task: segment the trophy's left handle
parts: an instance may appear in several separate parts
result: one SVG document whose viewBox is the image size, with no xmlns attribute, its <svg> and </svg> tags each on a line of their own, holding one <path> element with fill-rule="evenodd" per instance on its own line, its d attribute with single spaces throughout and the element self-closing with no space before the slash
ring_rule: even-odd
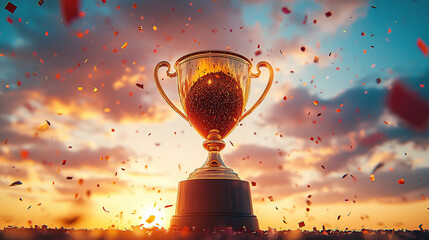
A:
<svg viewBox="0 0 429 240">
<path fill-rule="evenodd" d="M 273 80 L 274 76 L 274 72 L 272 67 L 268 62 L 262 61 L 257 64 L 257 72 L 258 73 L 254 74 L 250 72 L 250 77 L 253 78 L 257 78 L 260 76 L 261 72 L 259 68 L 262 67 L 266 67 L 269 71 L 269 79 L 265 89 L 262 94 L 259 98 L 249 110 L 247 110 L 245 114 L 241 116 L 238 122 L 240 122 L 257 108 L 264 99 L 271 87 Z"/>
<path fill-rule="evenodd" d="M 165 93 L 159 81 L 158 72 L 159 68 L 163 67 L 167 67 L 168 68 L 166 72 L 167 76 L 171 78 L 177 76 L 177 71 L 173 73 L 170 73 L 170 64 L 166 61 L 160 61 L 156 66 L 154 72 L 154 78 L 156 85 L 157 88 L 161 95 L 164 99 L 169 105 L 172 109 L 176 111 L 179 115 L 187 121 L 188 121 L 188 117 L 180 110 L 174 105 L 174 104 L 168 97 Z"/>
</svg>

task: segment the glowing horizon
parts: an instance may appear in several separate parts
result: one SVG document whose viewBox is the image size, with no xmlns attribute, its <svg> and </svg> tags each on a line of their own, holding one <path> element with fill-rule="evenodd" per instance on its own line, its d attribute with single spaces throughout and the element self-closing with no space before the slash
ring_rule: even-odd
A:
<svg viewBox="0 0 429 240">
<path fill-rule="evenodd" d="M 135 226 L 168 228 L 170 219 L 174 213 L 178 182 L 186 179 L 192 171 L 202 165 L 207 156 L 201 136 L 166 104 L 157 90 L 153 78 L 153 70 L 158 62 L 166 60 L 172 65 L 182 56 L 195 51 L 214 49 L 234 51 L 252 60 L 252 73 L 259 61 L 268 61 L 275 70 L 274 84 L 263 103 L 224 139 L 227 145 L 221 154 L 227 166 L 231 168 L 244 180 L 255 183 L 251 187 L 254 211 L 261 229 L 298 229 L 298 222 L 305 221 L 304 230 L 319 229 L 404 228 L 410 230 L 429 227 L 428 182 L 429 171 L 428 148 L 429 64 L 426 45 L 429 41 L 429 31 L 423 26 L 429 19 L 424 10 L 429 7 L 427 2 L 310 1 L 271 2 L 242 0 L 197 2 L 153 1 L 140 2 L 81 1 L 79 16 L 66 25 L 59 1 L 47 1 L 43 4 L 10 1 L 18 7 L 13 13 L 2 8 L 0 12 L 0 70 L 0 196 L 0 227 L 42 225 L 56 227 L 128 229 Z M 265 87 L 269 72 L 261 67 L 261 77 L 252 80 L 247 108 L 255 102 Z M 167 78 L 163 67 L 159 73 L 164 90 L 177 106 L 181 106 L 177 91 L 176 79 Z M 156 216 L 150 224 L 146 221 L 151 215 Z M 23 183 L 10 186 L 15 180 Z"/>
</svg>

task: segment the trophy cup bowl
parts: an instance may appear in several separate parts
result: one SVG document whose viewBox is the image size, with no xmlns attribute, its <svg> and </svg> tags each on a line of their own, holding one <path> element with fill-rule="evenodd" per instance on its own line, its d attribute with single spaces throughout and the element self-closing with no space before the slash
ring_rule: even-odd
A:
<svg viewBox="0 0 429 240">
<path fill-rule="evenodd" d="M 259 229 L 257 218 L 253 214 L 249 183 L 241 180 L 238 175 L 224 164 L 219 152 L 225 147 L 224 138 L 246 117 L 262 102 L 271 87 L 273 79 L 273 69 L 269 63 L 262 61 L 257 64 L 257 74 L 251 73 L 252 64 L 250 60 L 236 53 L 227 51 L 210 50 L 191 53 L 178 59 L 174 66 L 176 73 L 170 73 L 170 64 L 165 61 L 160 62 L 155 66 L 154 76 L 156 85 L 160 93 L 167 103 L 183 118 L 205 139 L 203 146 L 208 152 L 208 156 L 202 167 L 196 169 L 190 174 L 188 179 L 179 183 L 178 195 L 176 209 L 176 215 L 172 217 L 171 227 L 195 227 L 199 228 L 222 227 L 245 228 L 252 231 Z M 177 83 L 180 100 L 185 113 L 178 109 L 166 95 L 159 81 L 158 70 L 162 67 L 167 67 L 166 73 L 168 77 L 177 77 Z M 270 76 L 266 87 L 262 94 L 250 109 L 245 112 L 245 108 L 249 95 L 251 78 L 256 78 L 260 76 L 260 67 L 265 67 L 269 70 Z"/>
</svg>

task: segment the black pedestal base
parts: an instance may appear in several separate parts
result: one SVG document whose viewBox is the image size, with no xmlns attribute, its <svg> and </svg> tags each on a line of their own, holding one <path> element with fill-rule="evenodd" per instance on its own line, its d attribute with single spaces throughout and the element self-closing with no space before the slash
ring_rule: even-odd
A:
<svg viewBox="0 0 429 240">
<path fill-rule="evenodd" d="M 186 180 L 179 183 L 176 211 L 176 215 L 171 218 L 171 227 L 196 227 L 197 229 L 220 228 L 232 227 L 234 229 L 246 229 L 252 231 L 259 230 L 258 220 L 253 213 L 249 183 L 245 181 L 226 179 L 196 179 L 192 180 Z"/>
</svg>

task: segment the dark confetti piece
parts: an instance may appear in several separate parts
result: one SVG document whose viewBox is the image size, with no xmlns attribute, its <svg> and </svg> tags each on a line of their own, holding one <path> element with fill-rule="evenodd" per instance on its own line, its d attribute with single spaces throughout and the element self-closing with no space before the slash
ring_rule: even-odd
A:
<svg viewBox="0 0 429 240">
<path fill-rule="evenodd" d="M 17 6 L 10 2 L 8 2 L 5 7 L 5 9 L 12 13 L 14 13 L 15 9 L 16 11 Z"/>
<path fill-rule="evenodd" d="M 22 182 L 20 181 L 16 181 L 12 183 L 8 186 L 13 186 L 22 185 Z"/>
</svg>

